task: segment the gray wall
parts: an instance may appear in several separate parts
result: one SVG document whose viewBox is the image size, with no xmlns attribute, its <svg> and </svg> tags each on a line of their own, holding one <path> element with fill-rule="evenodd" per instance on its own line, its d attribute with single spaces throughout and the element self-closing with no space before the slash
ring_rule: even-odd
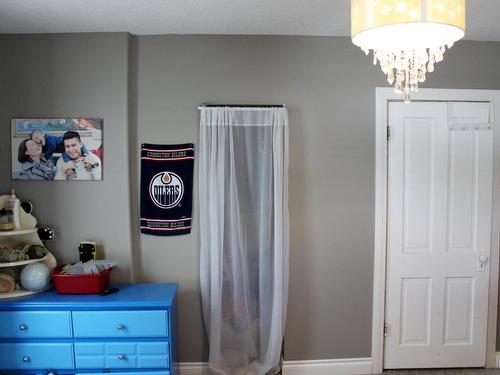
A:
<svg viewBox="0 0 500 375">
<path fill-rule="evenodd" d="M 198 113 L 196 106 L 206 101 L 222 103 L 286 103 L 290 113 L 290 201 L 291 235 L 289 320 L 285 342 L 286 359 L 306 359 L 368 356 L 370 352 L 371 300 L 373 223 L 374 86 L 383 85 L 382 76 L 347 38 L 151 36 L 133 38 L 131 70 L 136 72 L 136 129 L 135 150 L 143 142 L 173 143 L 178 142 L 198 142 Z M 200 317 L 198 277 L 197 223 L 195 219 L 195 231 L 188 236 L 165 239 L 143 236 L 134 247 L 141 250 L 141 279 L 149 281 L 176 279 L 181 283 L 180 307 L 182 320 L 180 329 L 181 349 L 185 360 L 206 359 Z M 135 171 L 133 181 L 137 182 L 139 177 Z"/>
<path fill-rule="evenodd" d="M 129 37 L 122 34 L 30 36 L 0 36 L 0 121 L 5 125 L 1 127 L 0 159 L 8 158 L 9 119 L 13 116 L 84 115 L 103 117 L 105 126 L 105 181 L 98 183 L 17 183 L 20 194 L 33 200 L 44 223 L 52 224 L 65 233 L 54 245 L 60 257 L 71 258 L 78 240 L 90 238 L 99 238 L 110 258 L 120 259 L 123 277 L 146 282 L 180 281 L 179 310 L 181 361 L 201 361 L 207 358 L 199 301 L 198 256 L 198 224 L 195 218 L 193 234 L 167 238 L 140 235 L 137 230 L 139 169 L 138 150 L 142 142 L 174 143 L 179 142 L 198 142 L 198 113 L 195 107 L 205 101 L 224 103 L 286 103 L 290 114 L 290 209 L 291 221 L 290 292 L 285 349 L 286 360 L 362 357 L 370 355 L 372 290 L 374 202 L 374 138 L 375 86 L 386 86 L 382 72 L 347 38 L 317 37 L 162 36 Z M 500 89 L 500 43 L 461 42 L 457 44 L 429 77 L 426 87 Z M 1 191 L 9 187 L 9 163 L 0 163 Z M 78 216 L 70 211 L 71 204 L 55 204 L 63 198 L 78 208 Z M 93 64 L 72 57 L 90 54 Z M 197 202 L 195 198 L 194 218 L 197 214 Z"/>
<path fill-rule="evenodd" d="M 284 357 L 289 360 L 370 356 L 373 259 L 374 191 L 374 144 L 375 86 L 386 86 L 383 75 L 359 49 L 353 46 L 348 38 L 315 37 L 151 36 L 131 38 L 131 74 L 133 85 L 132 147 L 136 153 L 141 142 L 198 142 L 198 114 L 195 106 L 206 101 L 222 103 L 286 103 L 290 113 L 290 214 L 291 220 L 290 293 Z M 140 250 L 141 268 L 137 270 L 140 279 L 149 281 L 180 280 L 181 351 L 183 360 L 206 359 L 200 316 L 198 277 L 197 223 L 192 235 L 164 240 L 148 236 L 139 237 L 133 248 Z M 500 43 L 463 42 L 456 45 L 430 77 L 425 87 L 500 89 Z M 137 159 L 133 160 L 132 182 L 138 182 Z M 132 215 L 137 219 L 137 206 Z"/>
<path fill-rule="evenodd" d="M 128 156 L 128 88 L 127 84 L 129 35 L 122 34 L 45 35 L 0 35 L 0 161 L 0 192 L 7 192 L 10 186 L 15 187 L 19 196 L 34 203 L 35 213 L 41 224 L 56 228 L 56 239 L 47 244 L 60 262 L 76 261 L 79 242 L 83 240 L 96 240 L 98 247 L 99 256 L 117 260 L 121 265 L 112 275 L 115 281 L 129 282 L 131 273 L 131 257 Z M 36 182 L 10 182 L 10 118 L 15 117 L 96 117 L 104 119 L 105 152 L 104 157 L 104 180 L 97 182 L 86 181 L 74 182 Z"/>
</svg>

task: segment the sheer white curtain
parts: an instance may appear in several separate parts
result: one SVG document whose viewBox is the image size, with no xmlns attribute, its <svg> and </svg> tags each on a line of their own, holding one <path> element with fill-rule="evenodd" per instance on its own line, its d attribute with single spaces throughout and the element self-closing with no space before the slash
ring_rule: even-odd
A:
<svg viewBox="0 0 500 375">
<path fill-rule="evenodd" d="M 239 108 L 216 107 L 201 109 L 200 127 L 199 188 L 200 232 L 201 247 L 200 260 L 200 270 L 203 313 L 209 340 L 209 364 L 214 374 L 234 375 L 273 374 L 279 372 L 281 349 L 285 326 L 288 286 L 288 253 L 289 249 L 288 200 L 288 116 L 286 108 Z"/>
</svg>

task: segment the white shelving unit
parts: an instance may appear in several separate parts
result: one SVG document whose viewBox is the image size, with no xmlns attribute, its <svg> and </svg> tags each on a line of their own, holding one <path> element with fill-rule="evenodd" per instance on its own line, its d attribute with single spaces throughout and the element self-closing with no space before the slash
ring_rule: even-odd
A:
<svg viewBox="0 0 500 375">
<path fill-rule="evenodd" d="M 24 289 L 16 290 L 14 292 L 10 293 L 0 293 L 0 299 L 14 298 L 26 296 L 42 292 L 52 288 L 52 285 L 49 286 L 39 291 L 28 291 Z"/>
<path fill-rule="evenodd" d="M 0 231 L 0 239 L 3 237 L 17 236 L 22 235 L 37 233 L 38 229 L 36 228 L 32 228 L 34 229 L 24 229 L 18 230 L 4 231 Z"/>
<path fill-rule="evenodd" d="M 14 262 L 6 263 L 1 263 L 0 261 L 0 269 L 2 268 L 13 267 L 22 266 L 33 263 L 42 262 L 46 261 L 48 259 L 50 255 L 48 254 L 47 253 L 44 257 L 37 259 L 32 259 Z"/>
<path fill-rule="evenodd" d="M 37 234 L 38 230 L 34 228 L 32 229 L 25 229 L 9 231 L 0 231 L 0 244 L 4 238 L 22 237 L 28 242 L 35 243 L 43 245 Z M 2 268 L 13 267 L 21 267 L 28 264 L 42 262 L 46 264 L 49 269 L 53 269 L 57 264 L 57 263 L 53 255 L 47 250 L 47 254 L 43 257 L 38 259 L 32 259 L 14 262 L 4 263 L 0 262 L 0 273 Z M 0 293 L 0 299 L 21 297 L 42 292 L 52 287 L 51 286 L 39 291 L 29 291 L 22 289 L 13 291 L 12 293 Z"/>
</svg>

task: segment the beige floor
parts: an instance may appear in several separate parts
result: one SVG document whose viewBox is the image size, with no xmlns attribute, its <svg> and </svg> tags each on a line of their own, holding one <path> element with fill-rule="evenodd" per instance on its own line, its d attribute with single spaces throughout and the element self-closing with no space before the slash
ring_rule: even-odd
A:
<svg viewBox="0 0 500 375">
<path fill-rule="evenodd" d="M 490 375 L 500 375 L 500 369 L 439 369 L 437 370 L 387 370 L 382 374 L 393 375 L 481 375 L 485 374 Z"/>
</svg>

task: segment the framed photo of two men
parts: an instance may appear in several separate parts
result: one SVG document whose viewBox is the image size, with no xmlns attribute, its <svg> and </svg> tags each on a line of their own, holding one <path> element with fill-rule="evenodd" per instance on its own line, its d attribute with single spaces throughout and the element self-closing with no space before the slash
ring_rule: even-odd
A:
<svg viewBox="0 0 500 375">
<path fill-rule="evenodd" d="M 90 118 L 13 118 L 11 124 L 12 180 L 102 180 L 103 160 L 103 123 L 102 119 Z"/>
</svg>

